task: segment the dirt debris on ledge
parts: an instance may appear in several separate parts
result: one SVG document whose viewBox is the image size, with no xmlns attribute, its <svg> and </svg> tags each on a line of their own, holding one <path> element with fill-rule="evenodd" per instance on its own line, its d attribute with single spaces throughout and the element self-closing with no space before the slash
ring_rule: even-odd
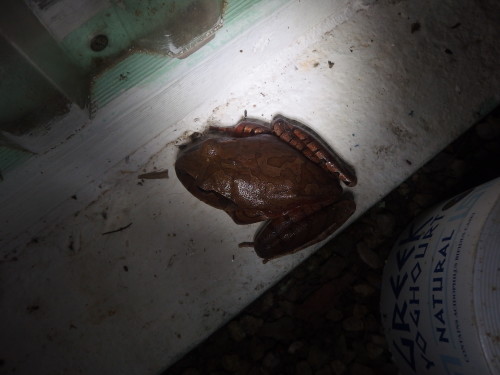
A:
<svg viewBox="0 0 500 375">
<path fill-rule="evenodd" d="M 427 208 L 447 198 L 499 176 L 500 170 L 500 107 L 474 126 L 419 170 L 343 232 L 309 258 L 227 324 L 163 373 L 163 375 L 236 374 L 360 375 L 397 374 L 398 370 L 391 360 L 379 315 L 381 281 L 384 262 L 398 236 L 415 216 Z"/>
</svg>

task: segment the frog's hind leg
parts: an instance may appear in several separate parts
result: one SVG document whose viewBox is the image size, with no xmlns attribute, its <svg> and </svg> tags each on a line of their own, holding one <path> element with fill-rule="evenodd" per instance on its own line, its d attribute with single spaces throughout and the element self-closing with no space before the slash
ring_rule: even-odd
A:
<svg viewBox="0 0 500 375">
<path fill-rule="evenodd" d="M 253 243 L 243 243 L 244 246 L 253 245 L 258 256 L 268 260 L 296 252 L 312 245 L 326 238 L 342 226 L 355 211 L 356 207 L 355 202 L 351 199 L 344 199 L 330 205 L 322 207 L 318 209 L 318 205 L 314 205 L 308 209 L 300 208 L 290 211 L 272 220 L 267 221 L 256 233 Z"/>
<path fill-rule="evenodd" d="M 351 187 L 357 185 L 357 178 L 348 165 L 337 155 L 334 152 L 324 145 L 322 141 L 316 136 L 302 127 L 293 125 L 285 119 L 281 117 L 276 117 L 271 124 L 271 131 L 282 140 L 302 153 L 309 159 L 320 166 L 327 171 L 335 175 L 347 185 Z"/>
<path fill-rule="evenodd" d="M 243 120 L 236 125 L 228 127 L 210 126 L 209 131 L 221 132 L 226 133 L 234 137 L 247 137 L 256 135 L 261 134 L 271 134 L 272 132 L 269 127 L 257 122 L 249 120 Z"/>
</svg>

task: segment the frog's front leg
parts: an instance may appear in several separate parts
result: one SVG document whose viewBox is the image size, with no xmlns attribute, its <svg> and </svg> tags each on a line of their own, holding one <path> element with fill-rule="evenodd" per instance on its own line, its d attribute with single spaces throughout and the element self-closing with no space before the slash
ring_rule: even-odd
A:
<svg viewBox="0 0 500 375">
<path fill-rule="evenodd" d="M 271 124 L 271 131 L 282 140 L 302 153 L 309 159 L 330 173 L 334 174 L 348 186 L 354 186 L 358 183 L 355 175 L 340 157 L 323 145 L 323 142 L 310 132 L 304 128 L 293 125 L 285 119 L 281 117 L 276 117 Z"/>
<path fill-rule="evenodd" d="M 326 206 L 321 207 L 321 203 L 296 209 L 288 212 L 277 218 L 268 221 L 255 233 L 254 243 L 243 243 L 239 246 L 253 246 L 258 256 L 267 260 L 296 252 L 314 244 L 326 238 L 340 227 L 354 212 L 356 208 L 355 202 L 351 199 L 345 199 Z"/>
<path fill-rule="evenodd" d="M 210 126 L 208 130 L 218 132 L 227 133 L 231 136 L 236 137 L 247 137 L 256 135 L 261 134 L 272 134 L 271 129 L 267 126 L 261 124 L 254 121 L 248 120 L 244 120 L 233 126 L 228 127 Z"/>
<path fill-rule="evenodd" d="M 261 124 L 255 121 L 245 119 L 234 126 L 228 127 L 210 126 L 208 130 L 226 133 L 234 137 L 247 137 L 262 134 L 273 134 L 300 152 L 310 160 L 319 165 L 325 170 L 337 177 L 347 185 L 351 187 L 357 185 L 357 180 L 356 176 L 342 159 L 326 146 L 323 143 L 319 138 L 304 128 L 293 125 L 284 118 L 280 117 L 276 117 L 272 122 L 270 127 Z"/>
</svg>

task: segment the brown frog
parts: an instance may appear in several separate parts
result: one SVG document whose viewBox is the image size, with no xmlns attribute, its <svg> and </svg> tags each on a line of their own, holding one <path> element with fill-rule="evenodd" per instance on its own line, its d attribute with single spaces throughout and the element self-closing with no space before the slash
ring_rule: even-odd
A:
<svg viewBox="0 0 500 375">
<path fill-rule="evenodd" d="M 248 224 L 268 220 L 255 234 L 253 242 L 240 244 L 240 246 L 253 246 L 257 254 L 266 260 L 293 253 L 322 240 L 339 228 L 355 211 L 355 203 L 352 197 L 343 195 L 340 180 L 348 186 L 356 185 L 356 177 L 345 163 L 338 157 L 308 128 L 296 125 L 282 117 L 275 117 L 270 125 L 246 119 L 231 127 L 210 126 L 207 136 L 186 146 L 180 153 L 175 164 L 176 174 L 184 186 L 197 198 L 214 207 L 224 210 L 238 224 Z"/>
</svg>

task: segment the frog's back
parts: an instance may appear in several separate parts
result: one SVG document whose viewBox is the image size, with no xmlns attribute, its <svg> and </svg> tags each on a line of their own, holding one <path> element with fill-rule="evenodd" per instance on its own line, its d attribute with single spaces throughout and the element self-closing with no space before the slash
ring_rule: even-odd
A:
<svg viewBox="0 0 500 375">
<path fill-rule="evenodd" d="M 338 180 L 290 146 L 271 135 L 259 135 L 254 137 L 242 138 L 225 138 L 214 140 L 208 140 L 205 151 L 207 163 L 203 172 L 203 177 L 199 179 L 199 187 L 206 191 L 212 191 L 232 202 L 233 206 L 229 208 L 223 208 L 239 223 L 235 216 L 255 217 L 255 220 L 244 222 L 255 222 L 278 216 L 287 210 L 312 203 L 327 203 L 337 200 L 342 191 Z M 230 211 L 240 211 L 233 215 Z M 216 141 L 216 145 L 209 143 Z"/>
</svg>

